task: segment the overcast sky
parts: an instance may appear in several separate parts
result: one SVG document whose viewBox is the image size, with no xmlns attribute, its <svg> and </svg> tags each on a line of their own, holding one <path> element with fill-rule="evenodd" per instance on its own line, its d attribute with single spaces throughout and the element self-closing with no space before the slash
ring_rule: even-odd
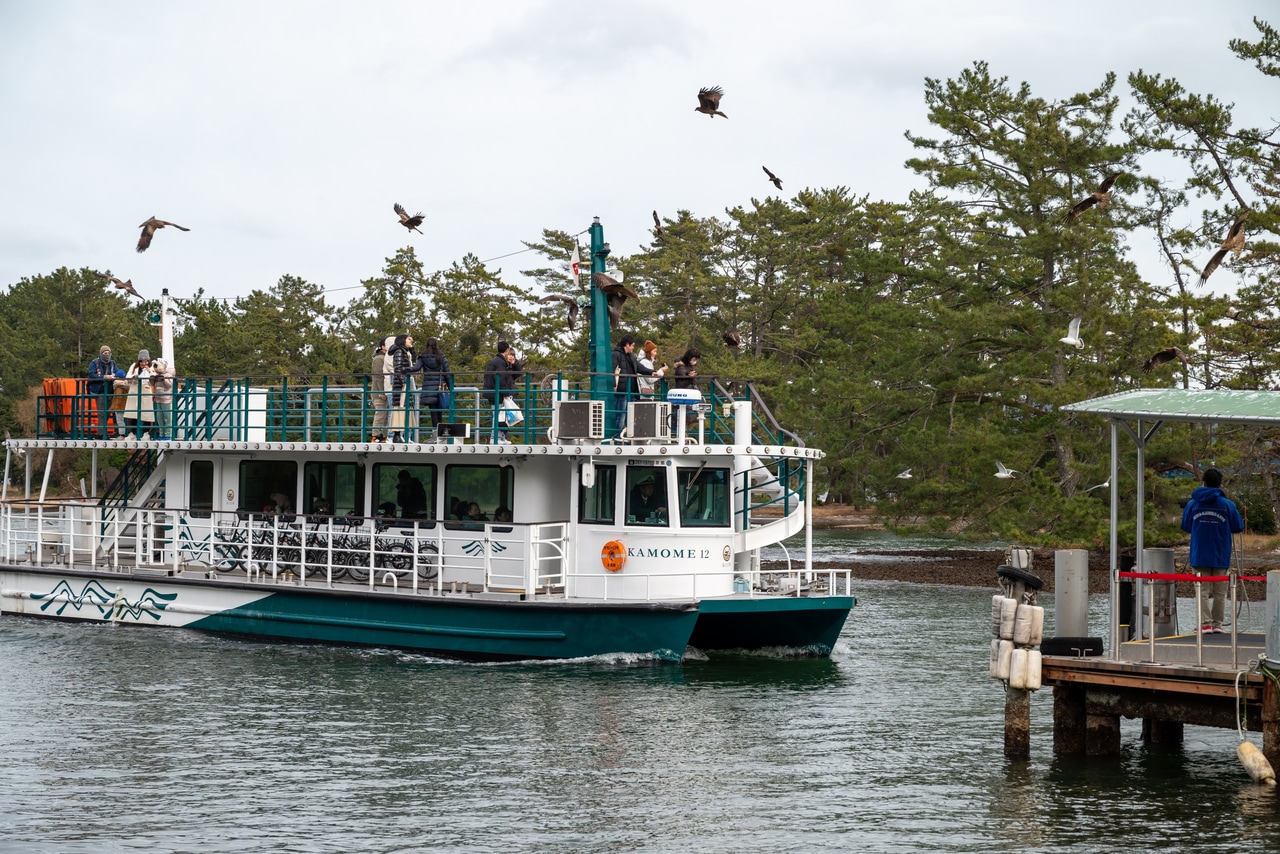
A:
<svg viewBox="0 0 1280 854">
<path fill-rule="evenodd" d="M 287 273 L 318 283 L 342 304 L 399 248 L 411 242 L 427 270 L 443 269 L 469 252 L 488 260 L 519 251 L 545 227 L 580 232 L 598 215 L 615 252 L 631 253 L 650 240 L 651 211 L 711 216 L 775 192 L 759 167 L 766 165 L 783 179 L 786 198 L 806 187 L 844 187 L 899 202 L 922 183 L 902 165 L 913 152 L 902 133 L 936 135 L 925 119 L 923 80 L 954 77 L 977 59 L 1047 100 L 1094 88 L 1112 70 L 1128 103 L 1125 75 L 1138 68 L 1176 78 L 1189 90 L 1236 103 L 1239 118 L 1259 125 L 1280 114 L 1278 83 L 1228 51 L 1230 37 L 1256 38 L 1252 15 L 1280 21 L 1265 2 L 953 2 L 713 2 L 614 0 L 543 2 L 129 2 L 0 1 L 0 287 L 65 266 L 110 270 L 152 298 L 164 287 L 184 298 L 198 289 L 229 298 L 269 287 Z M 188 226 L 189 234 L 163 229 L 145 254 L 134 252 L 141 222 L 152 215 Z M 693 112 L 699 86 L 722 85 L 727 121 Z M 426 215 L 423 235 L 406 233 L 391 210 L 395 201 Z M 1156 248 L 1150 240 L 1134 242 L 1134 261 L 1158 275 Z M 529 252 L 490 262 L 512 274 L 538 261 Z"/>
</svg>

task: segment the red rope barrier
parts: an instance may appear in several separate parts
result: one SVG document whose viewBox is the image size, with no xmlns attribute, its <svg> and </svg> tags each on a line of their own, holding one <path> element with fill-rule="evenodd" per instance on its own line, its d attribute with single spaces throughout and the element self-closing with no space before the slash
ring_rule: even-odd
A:
<svg viewBox="0 0 1280 854">
<path fill-rule="evenodd" d="M 1193 582 L 1225 582 L 1230 580 L 1230 575 L 1198 575 L 1192 574 L 1144 572 L 1120 571 L 1119 578 L 1135 578 L 1153 580 Z M 1237 577 L 1243 581 L 1257 581 L 1262 582 L 1267 580 L 1266 576 L 1246 576 L 1242 575 Z"/>
</svg>

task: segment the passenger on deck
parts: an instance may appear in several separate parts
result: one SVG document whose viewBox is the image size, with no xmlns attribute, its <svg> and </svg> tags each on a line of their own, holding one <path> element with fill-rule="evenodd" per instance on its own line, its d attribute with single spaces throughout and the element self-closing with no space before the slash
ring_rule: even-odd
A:
<svg viewBox="0 0 1280 854">
<path fill-rule="evenodd" d="M 519 361 L 515 349 L 506 341 L 499 341 L 497 345 L 497 355 L 486 365 L 483 384 L 483 395 L 494 413 L 494 425 L 497 429 L 497 441 L 501 443 L 509 443 L 508 430 L 513 423 L 510 419 L 514 417 L 507 414 L 507 410 L 519 411 L 514 398 L 517 377 L 523 370 L 523 364 Z"/>
<path fill-rule="evenodd" d="M 388 401 L 386 392 L 388 388 L 388 379 L 392 369 L 387 364 L 387 342 L 395 343 L 393 338 L 375 341 L 370 374 L 370 406 L 373 410 L 373 420 L 371 432 L 372 441 L 380 443 L 387 439 Z"/>
<path fill-rule="evenodd" d="M 512 510 L 504 506 L 501 506 L 495 510 L 493 522 L 504 523 L 511 523 L 513 520 L 513 515 Z"/>
</svg>

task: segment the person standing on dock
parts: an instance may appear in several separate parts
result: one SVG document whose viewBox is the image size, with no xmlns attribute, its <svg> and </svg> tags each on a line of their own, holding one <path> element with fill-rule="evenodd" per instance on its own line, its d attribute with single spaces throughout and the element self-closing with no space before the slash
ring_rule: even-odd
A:
<svg viewBox="0 0 1280 854">
<path fill-rule="evenodd" d="M 1189 564 L 1197 575 L 1222 575 L 1227 573 L 1231 564 L 1233 534 L 1243 532 L 1243 520 L 1235 504 L 1227 498 L 1221 488 L 1223 473 L 1211 467 L 1202 474 L 1202 486 L 1194 490 L 1184 510 L 1181 527 L 1190 534 L 1190 551 Z M 1221 633 L 1227 594 L 1227 582 L 1205 582 L 1198 603 L 1201 632 Z"/>
</svg>

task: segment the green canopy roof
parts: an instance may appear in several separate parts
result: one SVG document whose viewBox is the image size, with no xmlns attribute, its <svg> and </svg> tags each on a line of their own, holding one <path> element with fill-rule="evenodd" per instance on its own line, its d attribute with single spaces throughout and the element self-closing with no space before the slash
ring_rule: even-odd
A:
<svg viewBox="0 0 1280 854">
<path fill-rule="evenodd" d="M 1064 411 L 1094 414 L 1113 419 L 1232 423 L 1280 424 L 1280 392 L 1220 389 L 1202 390 L 1164 389 L 1146 388 L 1119 393 L 1063 406 Z"/>
</svg>

